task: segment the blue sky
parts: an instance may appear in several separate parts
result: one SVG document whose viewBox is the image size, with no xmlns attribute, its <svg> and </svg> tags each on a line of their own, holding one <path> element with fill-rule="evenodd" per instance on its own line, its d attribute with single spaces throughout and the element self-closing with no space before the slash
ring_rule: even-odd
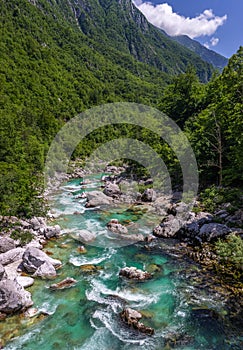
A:
<svg viewBox="0 0 243 350">
<path fill-rule="evenodd" d="M 134 0 L 139 9 L 143 12 L 150 22 L 166 31 L 169 35 L 176 35 L 185 34 L 198 41 L 207 47 L 229 58 L 238 50 L 239 46 L 243 46 L 243 0 L 169 0 L 165 1 L 161 0 Z"/>
</svg>

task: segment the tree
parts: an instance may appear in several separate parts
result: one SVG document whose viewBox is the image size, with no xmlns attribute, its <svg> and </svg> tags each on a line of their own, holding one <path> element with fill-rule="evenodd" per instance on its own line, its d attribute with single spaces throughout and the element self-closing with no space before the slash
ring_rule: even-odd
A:
<svg viewBox="0 0 243 350">
<path fill-rule="evenodd" d="M 207 95 L 208 106 L 200 113 L 189 118 L 186 124 L 186 130 L 197 157 L 202 179 L 204 184 L 215 182 L 220 185 L 234 185 L 238 186 L 242 184 L 243 176 L 243 164 L 242 160 L 243 146 L 242 140 L 243 128 L 243 121 L 242 117 L 243 113 L 243 48 L 240 48 L 238 52 L 229 60 L 228 66 L 224 69 L 223 73 L 219 76 L 209 85 Z"/>
<path fill-rule="evenodd" d="M 183 127 L 188 118 L 200 112 L 205 104 L 205 94 L 206 86 L 200 83 L 194 68 L 190 66 L 185 73 L 179 75 L 173 79 L 173 83 L 168 86 L 165 90 L 159 105 L 159 109 L 161 110 L 175 121 L 177 122 L 180 127 Z"/>
</svg>

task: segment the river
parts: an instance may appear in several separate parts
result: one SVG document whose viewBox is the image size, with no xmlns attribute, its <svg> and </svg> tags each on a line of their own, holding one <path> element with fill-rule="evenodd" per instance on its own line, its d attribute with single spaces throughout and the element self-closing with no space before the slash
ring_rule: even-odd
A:
<svg viewBox="0 0 243 350">
<path fill-rule="evenodd" d="M 222 295 L 203 285 L 200 277 L 200 268 L 175 252 L 175 241 L 167 240 L 159 242 L 150 249 L 143 243 L 122 246 L 111 240 L 107 234 L 106 223 L 112 218 L 117 218 L 122 222 L 137 221 L 139 225 L 136 229 L 141 233 L 150 233 L 157 218 L 150 218 L 140 212 L 127 210 L 123 207 L 112 208 L 107 211 L 102 211 L 85 208 L 85 200 L 78 196 L 83 192 L 99 188 L 101 175 L 90 176 L 91 184 L 84 186 L 80 185 L 80 179 L 73 180 L 65 184 L 51 198 L 51 209 L 56 218 L 52 223 L 61 225 L 63 235 L 59 239 L 50 241 L 44 250 L 63 262 L 63 267 L 59 270 L 56 282 L 68 277 L 74 277 L 78 282 L 74 287 L 63 290 L 53 291 L 48 288 L 54 281 L 36 280 L 35 284 L 29 289 L 32 294 L 35 307 L 50 314 L 32 325 L 24 319 L 18 321 L 19 336 L 8 344 L 5 349 L 10 350 L 16 349 L 43 350 L 62 349 L 69 350 L 116 350 L 123 349 L 166 350 L 174 348 L 184 350 L 240 349 L 239 340 L 231 334 L 225 322 L 226 308 Z M 125 305 L 140 311 L 143 315 L 142 322 L 156 330 L 154 336 L 146 336 L 128 328 L 120 319 L 119 314 Z M 152 272 L 153 278 L 143 283 L 119 278 L 119 270 L 126 266 L 132 266 Z M 82 244 L 73 238 L 79 229 L 87 229 L 98 234 L 98 244 L 86 246 L 87 252 L 82 255 L 78 247 Z"/>
</svg>

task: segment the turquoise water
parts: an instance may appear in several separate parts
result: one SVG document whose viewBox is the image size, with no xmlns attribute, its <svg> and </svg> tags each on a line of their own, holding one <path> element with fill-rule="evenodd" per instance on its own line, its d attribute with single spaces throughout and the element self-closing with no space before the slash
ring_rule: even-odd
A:
<svg viewBox="0 0 243 350">
<path fill-rule="evenodd" d="M 198 268 L 177 256 L 173 248 L 176 242 L 164 241 L 149 250 L 141 243 L 123 246 L 114 237 L 110 237 L 105 227 L 110 218 L 115 217 L 124 222 L 131 220 L 140 223 L 133 230 L 140 233 L 149 233 L 157 218 L 144 215 L 138 210 L 127 210 L 127 207 L 112 207 L 109 211 L 85 210 L 85 200 L 78 197 L 82 192 L 98 188 L 100 176 L 91 177 L 92 183 L 84 187 L 80 185 L 80 180 L 74 180 L 64 185 L 51 201 L 52 213 L 57 218 L 53 222 L 61 225 L 63 234 L 61 239 L 50 241 L 45 250 L 55 258 L 61 259 L 63 266 L 58 272 L 57 282 L 67 277 L 74 277 L 78 282 L 76 286 L 66 290 L 52 291 L 47 287 L 54 282 L 37 280 L 34 286 L 29 289 L 32 293 L 35 307 L 51 315 L 29 325 L 25 319 L 18 323 L 18 337 L 6 345 L 7 350 L 15 349 L 46 350 L 56 349 L 111 350 L 127 349 L 164 350 L 174 348 L 184 350 L 241 349 L 237 337 L 231 338 L 225 320 L 226 308 L 220 294 L 213 293 L 207 288 L 198 287 L 195 277 Z M 143 322 L 155 329 L 155 336 L 145 336 L 129 329 L 121 322 L 119 314 L 125 305 L 143 312 Z M 119 269 L 126 266 L 133 266 L 153 272 L 153 279 L 143 282 L 126 281 L 118 277 Z M 82 244 L 73 238 L 82 227 L 97 233 L 97 241 L 92 245 L 86 245 L 87 253 L 81 254 L 77 248 Z M 87 265 L 94 265 L 93 271 L 88 270 Z"/>
</svg>

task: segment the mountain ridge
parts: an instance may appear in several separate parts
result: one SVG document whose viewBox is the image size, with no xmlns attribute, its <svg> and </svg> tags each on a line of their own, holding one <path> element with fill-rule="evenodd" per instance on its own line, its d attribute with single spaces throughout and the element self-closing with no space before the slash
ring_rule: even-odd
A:
<svg viewBox="0 0 243 350">
<path fill-rule="evenodd" d="M 207 48 L 201 44 L 197 41 L 192 39 L 186 35 L 182 35 L 178 36 L 170 36 L 171 39 L 186 47 L 192 51 L 196 53 L 205 61 L 211 64 L 215 67 L 221 71 L 222 71 L 225 66 L 227 65 L 228 61 L 228 59 L 222 55 L 218 53 L 213 50 Z"/>
</svg>

